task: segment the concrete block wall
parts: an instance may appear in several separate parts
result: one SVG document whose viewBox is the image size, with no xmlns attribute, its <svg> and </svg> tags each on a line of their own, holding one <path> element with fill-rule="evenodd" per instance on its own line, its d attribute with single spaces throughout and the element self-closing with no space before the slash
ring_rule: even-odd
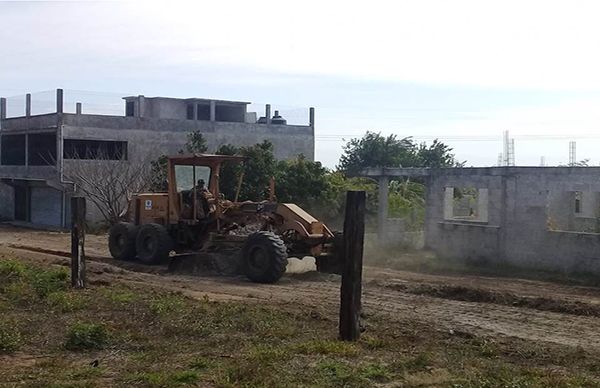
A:
<svg viewBox="0 0 600 388">
<path fill-rule="evenodd" d="M 132 117 L 120 117 L 93 115 L 78 115 L 64 114 L 63 138 L 69 138 L 129 141 L 129 154 L 134 159 L 139 159 L 143 155 L 154 154 L 158 156 L 164 153 L 174 154 L 183 147 L 187 140 L 188 133 L 195 131 L 200 131 L 207 141 L 209 151 L 214 152 L 220 145 L 229 144 L 249 146 L 267 140 L 273 143 L 275 156 L 279 159 L 295 158 L 298 154 L 304 154 L 309 160 L 314 160 L 314 135 L 313 128 L 308 126 L 274 125 L 184 120 L 158 119 L 148 119 Z"/>
<path fill-rule="evenodd" d="M 427 178 L 426 188 L 425 246 L 436 251 L 440 256 L 444 258 L 483 262 L 493 261 L 497 259 L 497 253 L 500 249 L 500 225 L 502 221 L 502 180 L 500 176 L 488 175 L 474 169 L 462 171 L 458 169 L 444 169 L 435 171 Z M 487 213 L 487 222 L 475 221 L 454 220 L 450 218 L 451 212 L 447 209 L 448 202 L 454 198 L 446 198 L 449 187 L 487 189 L 487 209 L 482 213 Z"/>
<path fill-rule="evenodd" d="M 520 267 L 571 272 L 590 272 L 600 273 L 600 234 L 561 230 L 560 227 L 573 227 L 574 202 L 572 192 L 577 191 L 600 193 L 600 168 L 515 168 L 477 168 L 432 170 L 427 180 L 426 246 L 436 251 L 440 256 L 453 259 L 500 264 L 508 264 Z M 444 188 L 449 186 L 488 188 L 488 222 L 457 221 L 444 219 Z M 549 215 L 553 215 L 556 227 L 550 228 Z M 597 197 L 590 194 L 590 199 Z"/>
</svg>

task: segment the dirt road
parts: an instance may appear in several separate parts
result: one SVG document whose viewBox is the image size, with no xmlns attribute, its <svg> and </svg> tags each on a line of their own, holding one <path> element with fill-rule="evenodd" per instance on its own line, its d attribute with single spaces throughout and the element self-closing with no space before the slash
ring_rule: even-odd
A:
<svg viewBox="0 0 600 388">
<path fill-rule="evenodd" d="M 363 302 L 366 314 L 382 314 L 388 319 L 413 319 L 446 331 L 470 335 L 508 338 L 513 337 L 579 347 L 592 351 L 600 351 L 600 289 L 517 279 L 465 276 L 441 276 L 371 267 L 366 267 Z M 86 253 L 91 256 L 89 267 L 91 281 L 100 282 L 144 283 L 184 293 L 193 297 L 220 300 L 234 299 L 283 304 L 317 312 L 334 317 L 339 304 L 339 277 L 312 272 L 288 274 L 275 285 L 252 284 L 242 277 L 194 276 L 168 273 L 165 267 L 153 267 L 130 263 L 118 262 L 108 257 L 105 236 L 86 236 Z M 67 264 L 67 260 L 59 256 L 68 254 L 71 238 L 65 233 L 35 231 L 3 226 L 0 229 L 0 256 L 16 255 L 40 262 Z"/>
</svg>

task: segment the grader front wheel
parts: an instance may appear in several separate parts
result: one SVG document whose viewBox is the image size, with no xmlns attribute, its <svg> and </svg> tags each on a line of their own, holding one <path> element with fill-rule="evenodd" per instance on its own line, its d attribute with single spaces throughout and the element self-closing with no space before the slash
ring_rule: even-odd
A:
<svg viewBox="0 0 600 388">
<path fill-rule="evenodd" d="M 274 283 L 278 281 L 285 272 L 287 264 L 287 250 L 285 245 L 281 238 L 272 232 L 261 231 L 251 234 L 248 238 L 242 250 L 242 255 L 244 272 L 248 278 L 254 282 L 263 283 Z"/>
</svg>

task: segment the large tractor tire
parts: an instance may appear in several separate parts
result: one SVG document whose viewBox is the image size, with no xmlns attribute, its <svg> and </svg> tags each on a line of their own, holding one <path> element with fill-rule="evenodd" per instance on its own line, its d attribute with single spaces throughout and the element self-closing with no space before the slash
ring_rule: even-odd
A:
<svg viewBox="0 0 600 388">
<path fill-rule="evenodd" d="M 166 228 L 159 224 L 151 223 L 141 226 L 136 239 L 136 247 L 138 258 L 140 261 L 146 264 L 158 264 L 167 261 L 173 244 Z"/>
<path fill-rule="evenodd" d="M 112 257 L 118 260 L 131 260 L 135 259 L 136 253 L 136 240 L 137 228 L 134 224 L 126 222 L 119 222 L 111 227 L 109 233 L 109 249 Z"/>
<path fill-rule="evenodd" d="M 287 261 L 287 250 L 285 245 L 281 238 L 272 232 L 261 231 L 251 234 L 248 238 L 242 250 L 243 268 L 245 274 L 251 281 L 259 283 L 274 283 L 278 281 L 286 271 Z"/>
</svg>

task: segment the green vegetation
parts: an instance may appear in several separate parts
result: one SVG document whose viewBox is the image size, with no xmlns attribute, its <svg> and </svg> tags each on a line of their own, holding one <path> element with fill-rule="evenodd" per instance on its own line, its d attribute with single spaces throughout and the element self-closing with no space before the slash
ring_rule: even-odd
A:
<svg viewBox="0 0 600 388">
<path fill-rule="evenodd" d="M 91 323 L 76 323 L 69 328 L 67 334 L 67 339 L 65 344 L 65 348 L 71 350 L 101 349 L 108 343 L 108 334 L 106 329 L 103 325 Z"/>
<path fill-rule="evenodd" d="M 451 148 L 435 139 L 431 145 L 415 143 L 411 138 L 398 139 L 394 134 L 384 138 L 380 133 L 367 132 L 362 138 L 351 139 L 346 145 L 337 170 L 328 170 L 319 162 L 308 161 L 302 154 L 291 160 L 277 161 L 274 156 L 273 145 L 267 141 L 250 146 L 237 147 L 230 144 L 221 145 L 214 153 L 224 155 L 239 155 L 247 158 L 243 165 L 225 164 L 220 173 L 220 190 L 228 200 L 235 200 L 239 180 L 243 173 L 243 180 L 238 199 L 258 201 L 268 198 L 270 178 L 275 178 L 275 193 L 278 201 L 295 203 L 332 225 L 340 228 L 344 211 L 345 193 L 349 190 L 367 190 L 367 226 L 374 227 L 377 208 L 377 186 L 374 180 L 351 177 L 365 167 L 437 167 L 462 166 L 455 159 Z M 424 187 L 422 182 L 403 180 L 390 182 L 389 207 L 391 217 L 404 218 L 409 229 L 421 229 L 424 217 Z M 150 184 L 152 191 L 166 191 L 167 159 L 164 155 L 152 162 Z M 184 147 L 187 152 L 208 152 L 206 141 L 200 132 L 191 132 Z"/>
<path fill-rule="evenodd" d="M 123 386 L 132 385 L 156 387 L 203 386 L 230 387 L 331 386 L 362 387 L 382 385 L 399 386 L 487 387 L 599 387 L 600 371 L 599 354 L 570 347 L 503 337 L 492 338 L 451 334 L 425 322 L 417 322 L 409 315 L 389 316 L 371 312 L 362 320 L 367 330 L 356 344 L 337 341 L 336 312 L 314 314 L 308 306 L 246 302 L 214 302 L 205 297 L 193 299 L 179 293 L 168 292 L 141 285 L 94 286 L 85 290 L 71 290 L 59 274 L 62 269 L 44 268 L 2 258 L 0 262 L 0 303 L 3 307 L 0 330 L 0 380 L 9 385 L 40 386 Z M 40 282 L 51 292 L 38 293 Z M 13 297 L 18 290 L 21 298 Z"/>
<path fill-rule="evenodd" d="M 18 350 L 21 345 L 22 341 L 21 335 L 19 330 L 17 326 L 14 322 L 9 322 L 2 319 L 0 322 L 0 354 L 5 353 L 10 353 Z"/>
<path fill-rule="evenodd" d="M 399 139 L 395 134 L 385 137 L 378 133 L 368 132 L 361 138 L 351 139 L 343 148 L 343 154 L 340 159 L 339 170 L 347 174 L 356 174 L 362 169 L 368 167 L 458 167 L 464 164 L 457 161 L 451 153 L 452 149 L 436 139 L 429 147 L 424 143 L 418 144 L 409 137 Z"/>
</svg>

